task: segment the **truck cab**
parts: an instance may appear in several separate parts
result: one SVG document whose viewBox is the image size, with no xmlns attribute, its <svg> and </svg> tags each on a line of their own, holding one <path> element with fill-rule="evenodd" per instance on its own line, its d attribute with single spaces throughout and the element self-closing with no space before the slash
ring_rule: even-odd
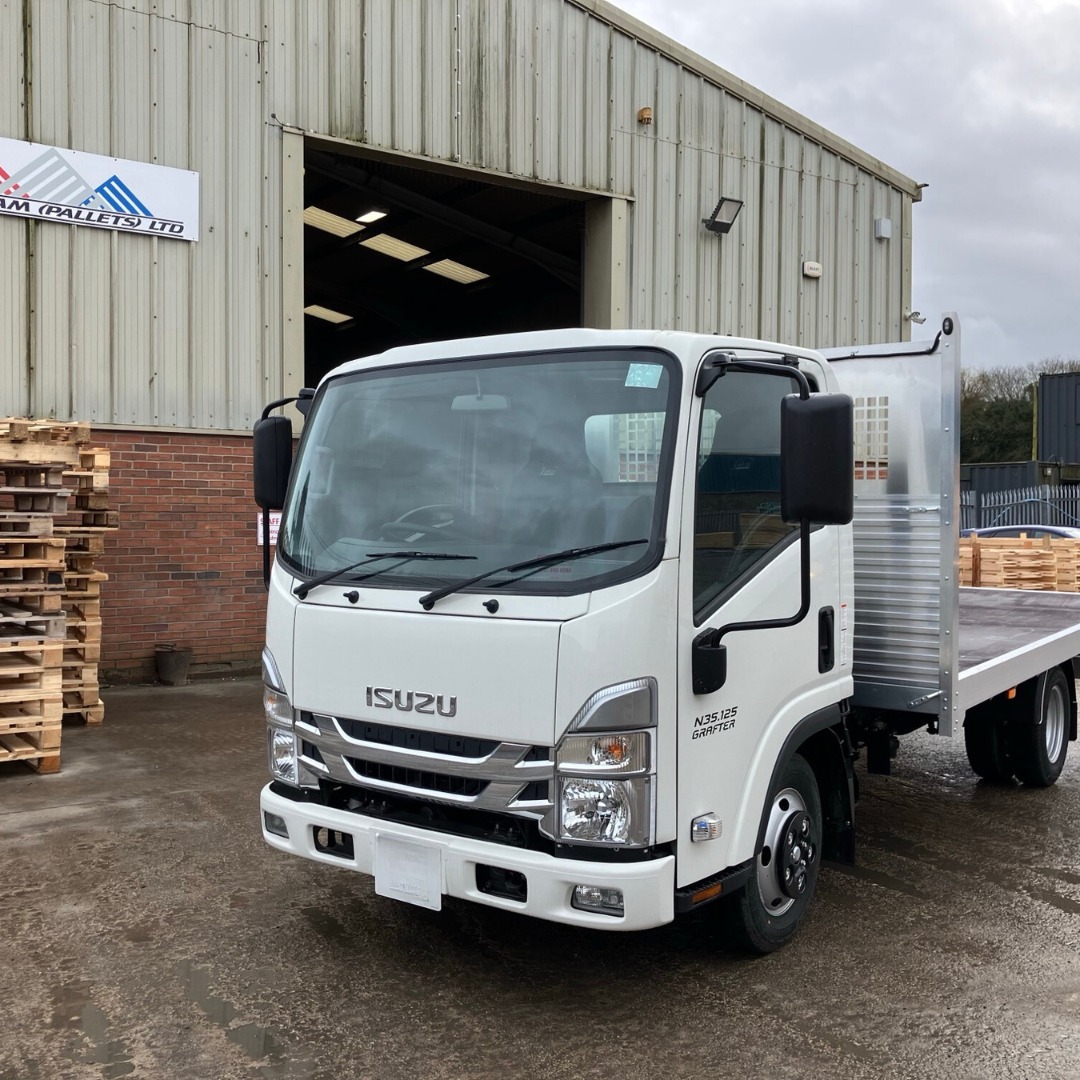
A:
<svg viewBox="0 0 1080 1080">
<path fill-rule="evenodd" d="M 282 851 L 373 875 L 377 893 L 435 909 L 449 895 L 546 919 L 609 930 L 636 930 L 669 922 L 677 913 L 720 899 L 742 941 L 760 952 L 780 946 L 795 931 L 812 894 L 821 858 L 852 856 L 851 746 L 844 726 L 853 683 L 848 611 L 852 601 L 851 408 L 819 353 L 761 342 L 678 333 L 568 330 L 414 346 L 345 364 L 324 379 L 313 398 L 295 463 L 288 463 L 288 420 L 269 416 L 256 431 L 256 482 L 262 505 L 285 505 L 269 587 L 264 675 L 271 781 L 261 794 L 263 837 Z"/>
</svg>

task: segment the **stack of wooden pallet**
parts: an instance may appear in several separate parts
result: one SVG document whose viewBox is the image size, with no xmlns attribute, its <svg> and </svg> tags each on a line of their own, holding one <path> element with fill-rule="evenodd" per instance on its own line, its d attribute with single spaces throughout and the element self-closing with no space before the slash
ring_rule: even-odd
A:
<svg viewBox="0 0 1080 1080">
<path fill-rule="evenodd" d="M 62 663 L 65 623 L 62 605 L 64 558 L 64 540 L 54 534 L 54 518 L 65 512 L 70 492 L 63 487 L 63 462 L 40 459 L 55 456 L 26 447 L 22 439 L 3 438 L 12 428 L 0 426 L 0 761 L 25 760 L 43 773 L 59 770 L 62 714 Z"/>
<path fill-rule="evenodd" d="M 1080 541 L 1068 539 L 1034 538 L 1025 537 L 1013 538 L 962 537 L 960 541 L 960 583 L 968 586 L 1080 592 Z"/>
<path fill-rule="evenodd" d="M 1055 558 L 1056 576 L 1056 590 L 1067 592 L 1080 592 L 1080 541 L 1062 538 L 1049 540 Z"/>
<path fill-rule="evenodd" d="M 77 466 L 64 471 L 64 480 L 73 491 L 73 504 L 65 515 L 57 520 L 56 530 L 66 541 L 66 558 L 64 603 L 67 620 L 67 639 L 65 644 L 63 690 L 65 719 L 79 718 L 90 724 L 100 723 L 104 716 L 104 706 L 100 699 L 98 668 L 101 646 L 100 589 L 109 576 L 97 568 L 97 561 L 104 552 L 105 534 L 118 528 L 118 512 L 109 505 L 109 480 L 110 451 L 99 448 L 79 448 Z"/>
<path fill-rule="evenodd" d="M 964 586 L 974 586 L 977 581 L 976 559 L 977 555 L 976 548 L 972 538 L 966 537 L 961 537 L 959 555 L 959 585 Z"/>
<path fill-rule="evenodd" d="M 102 508 L 82 503 L 87 494 L 107 490 L 108 452 L 83 449 L 90 438 L 89 425 L 0 418 L 0 761 L 24 760 L 42 773 L 59 770 L 62 719 L 73 712 L 91 723 L 102 721 L 97 668 L 100 651 L 99 588 L 105 577 L 92 563 L 103 549 L 103 533 L 116 522 L 87 524 L 84 513 L 102 514 Z"/>
</svg>

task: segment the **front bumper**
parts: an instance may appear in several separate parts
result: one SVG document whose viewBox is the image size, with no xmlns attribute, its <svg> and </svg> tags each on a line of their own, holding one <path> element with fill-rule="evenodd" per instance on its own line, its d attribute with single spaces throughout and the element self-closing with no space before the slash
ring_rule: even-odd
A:
<svg viewBox="0 0 1080 1080">
<path fill-rule="evenodd" d="M 548 854 L 434 832 L 305 802 L 295 802 L 274 793 L 268 784 L 261 793 L 261 819 L 265 842 L 278 850 L 373 876 L 376 836 L 381 835 L 436 849 L 441 853 L 442 894 L 551 921 L 606 930 L 645 930 L 671 922 L 674 916 L 674 856 L 667 856 L 650 861 L 621 864 L 556 858 Z M 621 889 L 624 897 L 624 915 L 618 918 L 571 907 L 572 888 L 579 884 Z M 477 865 L 490 866 L 523 874 L 527 881 L 527 900 L 518 901 L 481 892 L 477 886 Z M 354 854 L 351 859 L 317 850 L 313 832 L 321 828 L 351 834 Z M 286 824 L 288 839 L 266 831 L 265 813 L 277 814 Z"/>
</svg>

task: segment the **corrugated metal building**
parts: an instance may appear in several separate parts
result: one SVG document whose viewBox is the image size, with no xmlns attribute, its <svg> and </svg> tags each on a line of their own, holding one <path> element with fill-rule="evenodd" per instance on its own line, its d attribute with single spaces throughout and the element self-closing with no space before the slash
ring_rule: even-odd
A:
<svg viewBox="0 0 1080 1080">
<path fill-rule="evenodd" d="M 601 0 L 0 0 L 0 136 L 198 172 L 200 239 L 191 242 L 0 216 L 0 412 L 91 420 L 101 441 L 112 446 L 124 525 L 113 546 L 111 596 L 106 598 L 106 668 L 146 670 L 155 640 L 191 639 L 199 662 L 257 657 L 262 608 L 253 509 L 247 490 L 247 433 L 266 402 L 318 377 L 333 361 L 403 341 L 548 325 L 635 326 L 727 332 L 826 346 L 901 339 L 909 329 L 912 203 L 920 198 L 917 183 Z M 745 204 L 729 234 L 719 237 L 701 225 L 723 195 Z M 336 324 L 303 312 L 314 305 L 341 313 Z M 346 231 L 367 212 L 366 229 Z"/>
</svg>

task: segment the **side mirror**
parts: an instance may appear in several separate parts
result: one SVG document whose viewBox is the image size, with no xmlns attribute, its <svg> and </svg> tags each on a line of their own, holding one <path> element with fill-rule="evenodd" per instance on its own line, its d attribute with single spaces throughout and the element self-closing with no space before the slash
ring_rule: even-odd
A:
<svg viewBox="0 0 1080 1080">
<path fill-rule="evenodd" d="M 794 395 L 785 397 L 781 404 L 781 516 L 785 522 L 820 524 L 847 524 L 853 518 L 853 406 L 851 398 L 842 394 L 816 394 L 804 399 Z"/>
<path fill-rule="evenodd" d="M 262 418 L 254 424 L 253 434 L 254 492 L 256 503 L 265 510 L 280 510 L 284 505 L 292 463 L 292 425 L 287 417 L 276 415 Z"/>
<path fill-rule="evenodd" d="M 695 637 L 692 648 L 692 690 L 695 695 L 711 694 L 722 687 L 726 681 L 727 669 L 726 646 L 720 643 L 714 630 L 709 630 Z"/>
<path fill-rule="evenodd" d="M 314 388 L 306 387 L 299 390 L 295 405 L 297 411 L 306 418 L 310 411 L 313 401 L 316 392 Z"/>
</svg>

